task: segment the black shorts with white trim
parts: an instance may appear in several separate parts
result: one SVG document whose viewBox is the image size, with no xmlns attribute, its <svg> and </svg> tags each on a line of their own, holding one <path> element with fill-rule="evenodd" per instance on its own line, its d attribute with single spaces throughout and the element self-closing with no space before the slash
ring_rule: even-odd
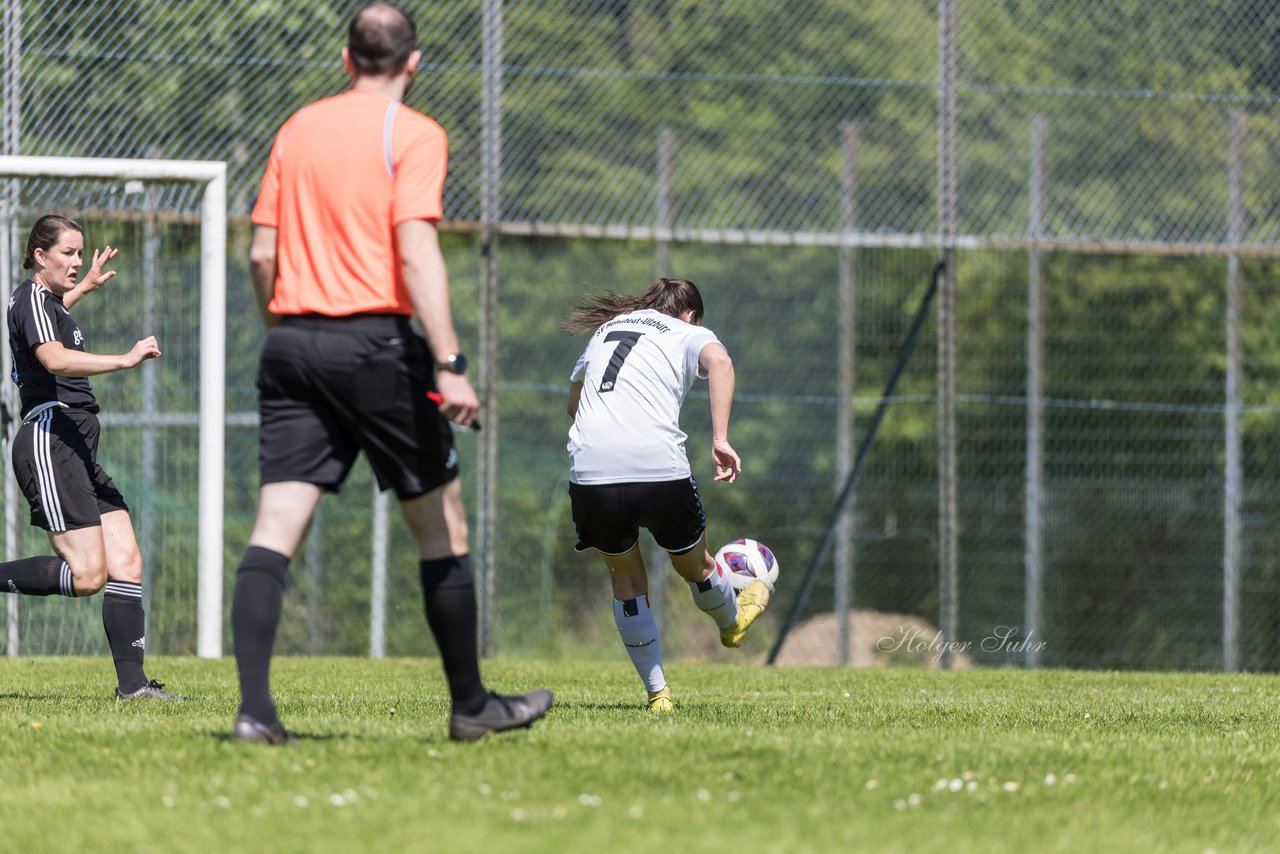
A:
<svg viewBox="0 0 1280 854">
<path fill-rule="evenodd" d="M 79 409 L 54 406 L 31 414 L 15 434 L 12 449 L 12 464 L 19 486 L 31 509 L 30 518 L 32 525 L 54 533 L 98 526 L 104 513 L 129 509 L 122 496 L 110 477 L 96 461 L 100 428 L 98 419 L 94 413 Z"/>
<path fill-rule="evenodd" d="M 697 547 L 705 531 L 706 521 L 695 479 L 690 477 L 679 480 L 586 485 L 569 483 L 569 491 L 578 541 L 574 549 L 581 551 L 593 548 L 608 556 L 628 552 L 638 541 L 640 527 L 648 529 L 660 547 L 672 554 L 682 555 Z"/>
</svg>

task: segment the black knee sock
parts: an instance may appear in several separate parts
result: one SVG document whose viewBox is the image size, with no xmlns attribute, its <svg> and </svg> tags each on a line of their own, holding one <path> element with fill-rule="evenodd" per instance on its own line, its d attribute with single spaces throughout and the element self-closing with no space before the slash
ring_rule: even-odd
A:
<svg viewBox="0 0 1280 854">
<path fill-rule="evenodd" d="M 267 725 L 278 721 L 277 714 L 270 692 L 269 675 L 270 659 L 281 612 L 284 585 L 289 559 L 281 554 L 265 548 L 249 546 L 239 566 L 233 597 L 232 618 L 234 645 L 242 697 L 240 711 Z"/>
<path fill-rule="evenodd" d="M 142 589 L 140 584 L 111 580 L 105 585 L 102 609 L 103 626 L 111 649 L 121 693 L 131 693 L 148 684 L 143 666 L 145 649 L 145 615 L 142 603 Z"/>
<path fill-rule="evenodd" d="M 440 652 L 451 695 L 453 710 L 465 714 L 475 714 L 483 708 L 488 697 L 480 676 L 478 663 L 476 601 L 469 555 L 424 561 L 420 563 L 426 618 Z"/>
<path fill-rule="evenodd" d="M 0 591 L 4 592 L 38 596 L 59 595 L 71 597 L 75 596 L 71 571 L 61 558 L 53 556 L 41 556 L 0 563 Z"/>
</svg>

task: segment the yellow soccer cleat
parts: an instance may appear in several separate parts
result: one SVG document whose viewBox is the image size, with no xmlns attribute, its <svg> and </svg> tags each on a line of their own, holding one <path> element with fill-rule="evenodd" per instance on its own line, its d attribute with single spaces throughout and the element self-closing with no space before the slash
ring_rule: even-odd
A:
<svg viewBox="0 0 1280 854">
<path fill-rule="evenodd" d="M 648 692 L 648 710 L 654 713 L 668 713 L 673 711 L 674 705 L 671 693 L 669 687 L 665 687 L 657 691 Z"/>
<path fill-rule="evenodd" d="M 721 642 L 724 647 L 737 648 L 740 644 L 748 629 L 766 608 L 769 602 L 770 594 L 767 585 L 762 580 L 756 580 L 740 591 L 737 596 L 738 608 L 738 617 L 734 624 L 720 631 Z"/>
</svg>

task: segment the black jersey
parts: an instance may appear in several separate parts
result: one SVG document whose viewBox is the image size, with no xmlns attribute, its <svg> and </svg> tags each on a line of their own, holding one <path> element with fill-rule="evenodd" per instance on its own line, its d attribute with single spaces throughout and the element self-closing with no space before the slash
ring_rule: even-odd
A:
<svg viewBox="0 0 1280 854">
<path fill-rule="evenodd" d="M 83 334 L 59 297 L 31 279 L 26 279 L 15 289 L 8 303 L 8 326 L 13 359 L 12 378 L 20 390 L 21 413 L 24 418 L 35 407 L 45 403 L 56 402 L 68 407 L 97 412 L 98 406 L 87 378 L 57 376 L 47 371 L 36 356 L 35 349 L 41 344 L 58 340 L 66 349 L 85 351 Z"/>
</svg>

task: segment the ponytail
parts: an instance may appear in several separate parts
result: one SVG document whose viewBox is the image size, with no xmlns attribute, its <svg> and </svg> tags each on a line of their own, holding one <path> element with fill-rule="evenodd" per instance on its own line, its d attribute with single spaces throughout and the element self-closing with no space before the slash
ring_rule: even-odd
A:
<svg viewBox="0 0 1280 854">
<path fill-rule="evenodd" d="M 693 322 L 700 325 L 704 312 L 704 304 L 698 288 L 687 279 L 661 278 L 654 281 L 642 293 L 631 295 L 620 295 L 612 292 L 582 297 L 566 319 L 560 324 L 563 329 L 574 334 L 590 332 L 619 315 L 648 308 L 676 318 L 690 310 L 694 311 Z"/>
</svg>

